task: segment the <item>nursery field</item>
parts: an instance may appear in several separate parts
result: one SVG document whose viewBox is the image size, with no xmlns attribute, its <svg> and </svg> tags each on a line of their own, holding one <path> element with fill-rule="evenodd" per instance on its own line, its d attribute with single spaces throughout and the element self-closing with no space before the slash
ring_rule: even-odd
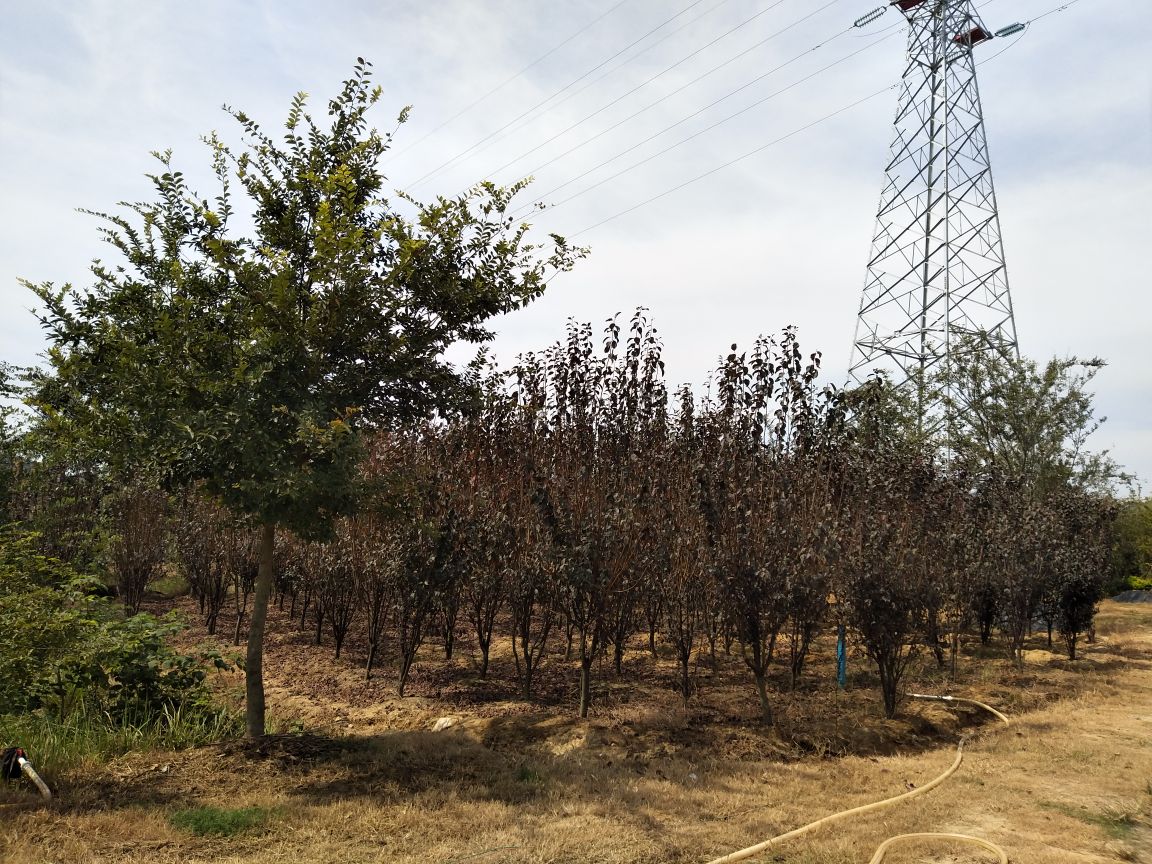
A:
<svg viewBox="0 0 1152 864">
<path fill-rule="evenodd" d="M 756 859 L 801 864 L 864 864 L 884 838 L 909 831 L 962 832 L 995 841 L 1019 864 L 1152 860 L 1152 607 L 1104 603 L 1096 636 L 1075 662 L 1045 649 L 1042 635 L 1028 643 L 1023 673 L 975 640 L 962 648 L 959 683 L 950 686 L 928 653 L 909 675 L 908 690 L 978 698 L 1012 717 L 1008 728 L 975 709 L 905 701 L 896 719 L 885 721 L 879 695 L 853 659 L 846 691 L 835 688 L 832 642 L 819 639 L 801 692 L 775 694 L 776 726 L 761 725 L 755 692 L 738 657 L 720 656 L 716 670 L 697 664 L 694 696 L 685 710 L 672 657 L 653 658 L 640 644 L 626 655 L 627 683 L 615 686 L 609 669 L 588 720 L 575 716 L 575 667 L 558 652 L 542 665 L 539 698 L 531 704 L 518 698 L 506 650 L 494 645 L 490 681 L 477 688 L 470 646 L 461 643 L 450 663 L 432 642 L 421 649 L 403 699 L 385 670 L 366 683 L 352 644 L 338 662 L 274 609 L 266 660 L 270 715 L 278 733 L 258 742 L 232 741 L 175 752 L 131 752 L 111 760 L 74 765 L 51 777 L 58 797 L 45 807 L 5 789 L 0 861 L 8 862 L 464 862 L 527 864 L 550 862 L 704 862 L 834 812 L 905 792 L 935 777 L 951 764 L 959 737 L 970 736 L 961 769 L 938 789 L 904 804 L 819 830 Z M 959 847 L 911 845 L 891 852 L 886 861 L 979 862 L 992 857 Z M 215 685 L 226 698 L 239 691 L 239 677 L 221 676 Z"/>
</svg>

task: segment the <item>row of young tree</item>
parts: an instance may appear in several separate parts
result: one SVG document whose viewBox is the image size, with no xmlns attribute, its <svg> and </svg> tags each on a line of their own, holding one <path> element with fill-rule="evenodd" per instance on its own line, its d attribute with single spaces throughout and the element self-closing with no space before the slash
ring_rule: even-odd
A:
<svg viewBox="0 0 1152 864">
<path fill-rule="evenodd" d="M 341 652 L 350 631 L 361 634 L 367 675 L 388 656 L 402 695 L 418 651 L 433 633 L 450 659 L 457 633 L 469 632 L 479 652 L 478 676 L 485 679 L 494 642 L 510 645 L 523 698 L 532 699 L 537 670 L 557 644 L 578 668 L 578 712 L 587 715 L 601 657 L 623 676 L 625 652 L 642 647 L 675 655 L 683 699 L 691 698 L 693 662 L 716 662 L 718 646 L 740 652 L 765 719 L 772 722 L 772 681 L 800 682 L 814 638 L 842 624 L 874 664 L 888 717 L 896 711 L 907 665 L 923 650 L 955 676 L 961 635 L 971 630 L 986 643 L 997 632 L 1018 664 L 1034 627 L 1061 635 L 1071 658 L 1091 624 L 1110 553 L 1111 503 L 1065 478 L 1052 483 L 940 451 L 901 429 L 896 395 L 880 378 L 849 393 L 819 384 L 819 355 L 804 356 L 793 330 L 723 359 L 704 398 L 665 385 L 659 337 L 642 312 L 623 331 L 610 320 L 598 346 L 590 325 L 570 325 L 566 340 L 505 370 L 483 361 L 470 369 L 475 404 L 449 419 L 372 435 L 361 468 L 361 503 L 324 542 L 291 537 L 277 550 L 275 586 L 291 614 Z M 172 502 L 154 490 L 135 487 L 113 498 L 111 558 L 126 606 L 137 609 L 145 587 L 173 556 L 197 600 L 210 633 L 226 608 L 234 615 L 236 642 L 241 638 L 258 572 L 258 536 L 250 526 L 193 493 Z"/>
<path fill-rule="evenodd" d="M 817 384 L 818 358 L 803 358 L 793 332 L 726 357 L 706 398 L 666 388 L 657 338 L 641 317 L 623 334 L 610 324 L 603 349 L 587 327 L 573 327 L 566 341 L 503 372 L 480 362 L 464 376 L 444 359 L 449 346 L 490 340 L 489 321 L 528 303 L 587 252 L 556 236 L 534 243 L 511 205 L 524 183 L 501 189 L 489 183 L 428 203 L 390 194 L 381 165 L 393 137 L 372 127 L 371 112 L 383 93 L 360 58 L 351 75 L 319 114 L 298 93 L 275 135 L 237 109 L 238 143 L 210 133 L 212 190 L 199 192 L 162 152 L 151 198 L 98 216 L 113 260 L 94 262 L 87 286 L 29 282 L 49 344 L 46 368 L 14 376 L 32 417 L 14 436 L 6 407 L 14 371 L 0 363 L 0 514 L 39 534 L 44 550 L 85 571 L 113 569 L 130 611 L 176 550 L 213 626 L 224 603 L 236 603 L 237 635 L 247 628 L 245 711 L 248 735 L 264 734 L 263 644 L 265 616 L 276 582 L 337 637 L 363 626 L 374 664 L 387 633 L 396 638 L 401 686 L 430 622 L 475 620 L 480 645 L 510 637 L 526 694 L 553 639 L 570 641 L 581 671 L 580 711 L 587 712 L 596 657 L 623 652 L 643 629 L 673 646 L 682 665 L 720 640 L 739 644 L 768 714 L 767 669 L 784 652 L 797 679 L 814 632 L 834 621 L 850 623 L 878 666 L 890 712 L 913 645 L 926 638 L 937 652 L 970 620 L 1004 631 L 1017 658 L 1025 629 L 1043 614 L 1075 644 L 1084 626 L 1072 586 L 1091 582 L 1107 517 L 1106 499 L 1091 495 L 1110 466 L 1080 449 L 1093 421 L 1083 373 L 1073 359 L 1037 366 L 978 349 L 942 390 L 951 426 L 924 438 L 897 394 L 878 382 L 847 394 Z"/>
</svg>

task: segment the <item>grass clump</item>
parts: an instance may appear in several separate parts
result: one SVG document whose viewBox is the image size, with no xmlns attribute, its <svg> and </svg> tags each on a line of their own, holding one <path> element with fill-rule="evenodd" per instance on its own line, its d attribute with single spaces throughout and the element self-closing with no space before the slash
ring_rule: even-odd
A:
<svg viewBox="0 0 1152 864">
<path fill-rule="evenodd" d="M 206 806 L 175 811 L 169 815 L 169 821 L 172 826 L 198 836 L 229 837 L 265 825 L 272 814 L 265 808 L 257 807 L 235 808 L 221 808 Z"/>
<path fill-rule="evenodd" d="M 1094 820 L 1112 838 L 1121 839 L 1125 838 L 1132 832 L 1135 827 L 1143 822 L 1143 813 L 1139 802 L 1129 801 L 1122 801 L 1106 805 Z"/>
<path fill-rule="evenodd" d="M 1106 805 L 1098 812 L 1092 811 L 1083 806 L 1077 808 L 1064 803 L 1040 801 L 1040 805 L 1099 828 L 1109 837 L 1115 839 L 1124 839 L 1129 836 L 1136 826 L 1143 822 L 1142 809 L 1138 802 L 1129 801 L 1115 802 Z"/>
<path fill-rule="evenodd" d="M 25 747 L 36 770 L 51 784 L 59 780 L 62 775 L 90 763 L 103 761 L 132 751 L 177 750 L 216 742 L 236 737 L 242 732 L 242 720 L 238 713 L 222 707 L 210 710 L 201 706 L 164 706 L 157 714 L 114 717 L 82 704 L 63 718 L 41 711 L 18 715 L 0 715 L 0 743 Z"/>
</svg>

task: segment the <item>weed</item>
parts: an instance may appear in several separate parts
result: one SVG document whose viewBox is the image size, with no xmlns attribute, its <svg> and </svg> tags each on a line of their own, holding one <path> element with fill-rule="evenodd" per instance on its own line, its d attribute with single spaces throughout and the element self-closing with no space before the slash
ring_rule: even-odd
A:
<svg viewBox="0 0 1152 864">
<path fill-rule="evenodd" d="M 1128 836 L 1141 820 L 1141 808 L 1138 803 L 1129 801 L 1114 802 L 1104 805 L 1099 812 L 1090 811 L 1083 805 L 1079 808 L 1060 802 L 1040 801 L 1040 806 L 1092 825 L 1099 827 L 1106 835 L 1114 839 L 1122 839 Z"/>
<path fill-rule="evenodd" d="M 181 749 L 235 737 L 242 729 L 238 714 L 225 710 L 188 709 L 178 706 L 166 706 L 160 716 L 137 721 L 131 716 L 117 720 L 81 703 L 65 721 L 41 712 L 18 715 L 0 715 L 0 742 L 6 745 L 18 745 L 27 748 L 32 762 L 49 783 L 53 783 L 63 774 L 87 762 L 104 760 L 134 750 L 164 750 Z"/>
<path fill-rule="evenodd" d="M 1126 837 L 1141 820 L 1141 807 L 1137 802 L 1129 801 L 1121 801 L 1105 805 L 1097 818 L 1097 822 L 1105 831 L 1110 836 L 1118 839 Z"/>
<path fill-rule="evenodd" d="M 176 597 L 188 594 L 190 589 L 188 581 L 179 573 L 169 572 L 149 583 L 149 589 L 166 597 Z"/>
<path fill-rule="evenodd" d="M 270 813 L 267 809 L 258 807 L 234 808 L 199 807 L 172 812 L 169 816 L 171 826 L 199 836 L 230 837 L 248 830 L 262 826 L 268 821 Z"/>
</svg>

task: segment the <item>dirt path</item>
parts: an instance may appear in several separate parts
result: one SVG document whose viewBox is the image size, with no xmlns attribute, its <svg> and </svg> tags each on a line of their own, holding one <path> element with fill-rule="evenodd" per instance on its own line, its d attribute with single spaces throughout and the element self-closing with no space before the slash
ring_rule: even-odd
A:
<svg viewBox="0 0 1152 864">
<path fill-rule="evenodd" d="M 896 753 L 797 758 L 796 744 L 729 721 L 698 729 L 677 720 L 666 706 L 628 703 L 591 723 L 578 723 L 562 711 L 463 717 L 443 732 L 428 728 L 446 705 L 429 698 L 359 705 L 294 694 L 282 673 L 276 697 L 351 727 L 352 736 L 289 736 L 253 749 L 235 745 L 170 754 L 131 754 L 72 784 L 52 809 L 18 814 L 0 826 L 0 861 L 23 864 L 34 862 L 293 862 L 412 862 L 670 864 L 701 862 L 836 811 L 900 793 L 939 774 L 954 758 L 951 741 L 920 747 L 908 729 L 934 729 L 939 736 L 953 735 L 955 718 L 938 705 L 917 705 L 898 730 Z M 884 837 L 909 831 L 957 831 L 978 834 L 1005 846 L 1014 864 L 1079 864 L 1152 859 L 1152 608 L 1106 604 L 1097 641 L 1075 665 L 1037 648 L 1022 676 L 992 662 L 971 668 L 967 691 L 1016 710 L 1012 727 L 978 726 L 959 773 L 937 790 L 908 804 L 815 834 L 762 860 L 808 864 L 864 864 Z M 169 824 L 172 811 L 198 805 L 262 808 L 266 827 L 225 839 L 198 838 Z M 889 863 L 989 861 L 973 851 L 911 847 L 889 856 Z M 853 717 L 852 697 L 828 695 L 826 704 L 843 721 Z M 883 737 L 884 722 L 872 722 L 869 733 Z M 1078 694 L 1047 703 L 1060 692 Z"/>
</svg>

